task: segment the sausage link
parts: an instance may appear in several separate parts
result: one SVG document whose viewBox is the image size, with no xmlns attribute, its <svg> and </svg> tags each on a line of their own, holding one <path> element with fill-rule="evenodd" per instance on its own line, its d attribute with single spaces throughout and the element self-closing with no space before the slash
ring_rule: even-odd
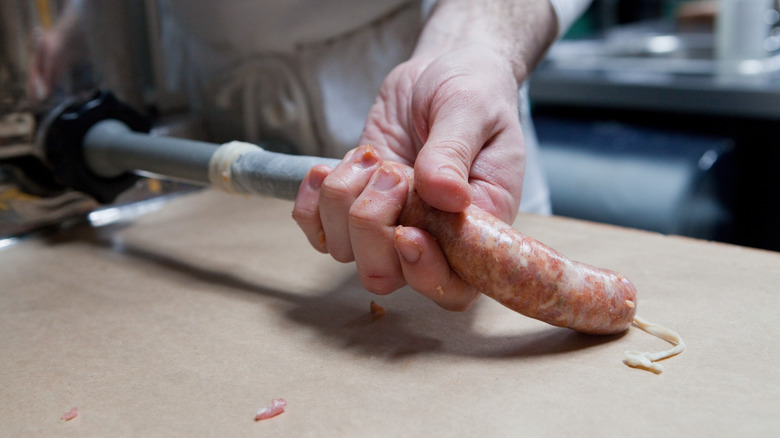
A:
<svg viewBox="0 0 780 438">
<path fill-rule="evenodd" d="M 483 293 L 516 312 L 558 326 L 589 334 L 617 334 L 629 328 L 636 312 L 636 289 L 628 279 L 615 272 L 570 260 L 553 249 L 521 233 L 501 220 L 473 205 L 461 213 L 451 213 L 438 210 L 428 205 L 412 190 L 399 219 L 401 224 L 421 228 L 434 236 L 442 249 L 451 267 L 467 282 Z"/>
</svg>

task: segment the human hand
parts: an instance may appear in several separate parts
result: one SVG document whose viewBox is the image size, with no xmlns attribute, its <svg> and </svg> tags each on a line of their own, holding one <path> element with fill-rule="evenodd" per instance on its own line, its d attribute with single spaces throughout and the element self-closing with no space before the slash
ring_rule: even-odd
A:
<svg viewBox="0 0 780 438">
<path fill-rule="evenodd" d="M 390 293 L 406 284 L 451 311 L 467 309 L 480 294 L 452 271 L 434 239 L 422 230 L 410 227 L 397 227 L 398 218 L 412 184 L 425 202 L 441 210 L 458 213 L 473 203 L 508 223 L 514 219 L 519 205 L 524 165 L 524 148 L 517 106 L 517 83 L 508 61 L 484 47 L 468 47 L 430 59 L 412 58 L 389 73 L 370 112 L 360 143 L 374 145 L 355 148 L 333 170 L 319 165 L 310 170 L 300 189 L 293 215 L 312 245 L 342 262 L 355 261 L 363 287 L 374 293 Z M 404 166 L 413 166 L 413 179 Z"/>
</svg>

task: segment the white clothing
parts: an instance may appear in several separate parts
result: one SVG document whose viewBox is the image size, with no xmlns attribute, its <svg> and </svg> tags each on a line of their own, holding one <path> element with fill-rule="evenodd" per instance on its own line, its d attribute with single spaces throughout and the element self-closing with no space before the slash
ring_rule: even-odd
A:
<svg viewBox="0 0 780 438">
<path fill-rule="evenodd" d="M 187 91 L 194 108 L 204 112 L 214 141 L 244 140 L 294 145 L 294 150 L 280 149 L 286 152 L 338 157 L 357 146 L 369 110 L 387 73 L 410 56 L 425 16 L 435 2 L 431 0 L 373 0 L 369 1 L 319 0 L 234 0 L 223 2 L 208 0 L 161 0 L 162 33 L 170 87 Z M 541 168 L 527 98 L 527 89 L 523 86 L 520 96 L 520 111 L 527 152 L 527 162 L 521 210 L 545 214 L 550 214 L 549 192 Z M 583 0 L 551 0 L 565 20 L 559 27 L 568 26 L 575 7 L 564 7 L 567 3 L 580 4 Z"/>
</svg>

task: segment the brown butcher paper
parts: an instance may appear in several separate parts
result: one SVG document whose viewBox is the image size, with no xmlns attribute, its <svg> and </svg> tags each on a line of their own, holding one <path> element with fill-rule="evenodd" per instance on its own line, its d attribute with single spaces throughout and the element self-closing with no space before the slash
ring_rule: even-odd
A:
<svg viewBox="0 0 780 438">
<path fill-rule="evenodd" d="M 665 361 L 662 375 L 627 367 L 622 361 L 625 350 L 659 351 L 671 345 L 634 328 L 620 336 L 586 336 L 521 316 L 484 297 L 463 314 L 445 311 L 407 288 L 385 296 L 371 295 L 360 286 L 353 264 L 341 264 L 311 249 L 291 218 L 291 202 L 223 194 L 207 190 L 175 199 L 159 211 L 125 222 L 99 227 L 80 226 L 51 235 L 30 238 L 0 252 L 0 436 L 116 437 L 129 436 L 537 436 L 655 437 L 660 436 L 775 436 L 780 430 L 780 254 L 553 217 L 519 216 L 516 228 L 579 261 L 616 270 L 634 281 L 638 290 L 638 316 L 678 331 L 687 345 L 687 351 Z M 286 400 L 285 413 L 255 423 L 255 413 L 278 398 Z M 371 313 L 371 300 L 387 310 L 381 318 Z M 60 417 L 77 406 L 79 416 L 67 422 Z"/>
</svg>

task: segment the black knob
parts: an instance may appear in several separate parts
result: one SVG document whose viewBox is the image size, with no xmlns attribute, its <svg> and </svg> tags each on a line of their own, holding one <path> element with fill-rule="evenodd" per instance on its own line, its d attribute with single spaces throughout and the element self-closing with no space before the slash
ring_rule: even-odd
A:
<svg viewBox="0 0 780 438">
<path fill-rule="evenodd" d="M 58 182 L 64 185 L 93 196 L 98 202 L 109 203 L 133 185 L 138 179 L 136 175 L 129 173 L 110 178 L 101 177 L 90 170 L 84 154 L 83 143 L 90 128 L 99 122 L 108 119 L 114 119 L 123 123 L 135 132 L 148 132 L 152 126 L 150 120 L 116 98 L 110 91 L 96 91 L 86 99 L 65 103 L 51 114 L 49 120 L 45 125 L 41 144 L 47 162 L 52 168 Z"/>
</svg>

